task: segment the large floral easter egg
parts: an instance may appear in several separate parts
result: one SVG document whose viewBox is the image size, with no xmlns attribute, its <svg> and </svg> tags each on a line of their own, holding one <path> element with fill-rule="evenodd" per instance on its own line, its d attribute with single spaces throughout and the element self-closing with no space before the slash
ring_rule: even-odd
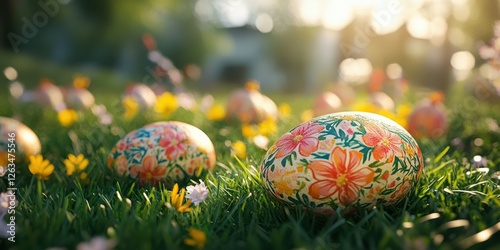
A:
<svg viewBox="0 0 500 250">
<path fill-rule="evenodd" d="M 208 136 L 201 130 L 189 124 L 173 121 L 169 122 L 158 122 L 150 124 L 129 133 L 123 138 L 116 143 L 109 156 L 108 161 L 108 166 L 115 170 L 118 175 L 123 176 L 129 176 L 141 182 L 148 182 L 152 184 L 163 182 L 169 185 L 178 182 L 185 182 L 195 175 L 198 171 L 209 170 L 213 170 L 216 160 L 214 147 Z"/>
<path fill-rule="evenodd" d="M 274 143 L 265 156 L 260 169 L 261 176 L 264 187 L 274 197 L 287 205 L 303 207 L 315 213 L 327 215 L 333 213 L 335 209 L 339 208 L 347 211 L 355 207 L 370 208 L 377 204 L 386 205 L 395 205 L 409 194 L 410 190 L 418 183 L 423 167 L 423 161 L 420 149 L 416 142 L 408 132 L 394 121 L 376 114 L 361 112 L 340 112 L 317 117 L 298 126 L 286 133 Z"/>
<path fill-rule="evenodd" d="M 41 144 L 36 134 L 28 127 L 22 123 L 14 119 L 5 117 L 0 117 L 0 166 L 7 166 L 9 159 L 13 159 L 17 160 L 21 157 L 25 157 L 31 155 L 35 155 L 41 153 Z M 9 158 L 9 152 L 12 155 Z"/>
</svg>

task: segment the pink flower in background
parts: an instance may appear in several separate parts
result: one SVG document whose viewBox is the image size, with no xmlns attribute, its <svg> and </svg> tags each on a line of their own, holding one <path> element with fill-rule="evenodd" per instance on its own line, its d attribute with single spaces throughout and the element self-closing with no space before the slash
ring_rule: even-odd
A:
<svg viewBox="0 0 500 250">
<path fill-rule="evenodd" d="M 185 154 L 187 147 L 188 146 L 184 143 L 187 139 L 184 133 L 178 133 L 172 130 L 171 130 L 162 137 L 159 141 L 159 145 L 164 148 L 166 149 L 165 154 L 168 160 L 172 160 L 177 158 L 180 156 Z"/>
<path fill-rule="evenodd" d="M 193 186 L 191 185 L 186 187 L 187 192 L 188 194 L 184 197 L 191 200 L 196 207 L 198 205 L 207 198 L 209 192 L 205 185 L 205 183 L 201 180 L 200 179 L 200 183 Z"/>
<path fill-rule="evenodd" d="M 348 151 L 339 147 L 336 147 L 332 152 L 329 160 L 316 160 L 311 162 L 308 167 L 312 172 L 313 177 L 316 181 L 309 188 L 309 194 L 316 199 L 322 199 L 330 197 L 337 193 L 341 204 L 348 205 L 357 199 L 360 188 L 372 182 L 374 175 L 374 171 L 368 167 L 364 167 L 360 164 L 362 160 L 362 154 L 357 151 Z"/>
<path fill-rule="evenodd" d="M 304 123 L 302 124 L 291 132 L 286 134 L 276 142 L 278 150 L 276 158 L 281 158 L 288 155 L 294 151 L 298 146 L 298 150 L 301 156 L 309 156 L 310 154 L 318 149 L 319 141 L 316 134 L 324 129 L 324 126 L 319 125 L 314 122 L 312 123 Z"/>
</svg>

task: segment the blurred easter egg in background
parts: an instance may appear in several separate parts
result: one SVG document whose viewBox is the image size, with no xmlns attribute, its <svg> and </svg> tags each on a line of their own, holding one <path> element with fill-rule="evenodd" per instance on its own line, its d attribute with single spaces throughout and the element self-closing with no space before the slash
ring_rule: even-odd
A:
<svg viewBox="0 0 500 250">
<path fill-rule="evenodd" d="M 356 92 L 353 87 L 345 83 L 337 83 L 339 84 L 334 84 L 331 90 L 331 92 L 335 94 L 341 101 L 345 108 L 346 107 L 352 105 L 356 100 L 357 96 Z"/>
<path fill-rule="evenodd" d="M 155 93 L 151 88 L 144 84 L 140 83 L 136 83 L 131 85 L 127 86 L 125 93 L 125 97 L 131 97 L 133 98 L 139 103 L 140 107 L 145 108 L 150 108 L 154 106 L 156 102 L 157 98 Z"/>
<path fill-rule="evenodd" d="M 64 91 L 64 99 L 66 104 L 68 108 L 79 110 L 87 109 L 91 107 L 95 104 L 95 99 L 92 93 L 85 88 L 69 88 Z"/>
<path fill-rule="evenodd" d="M 317 97 L 315 101 L 312 109 L 314 117 L 315 116 L 319 116 L 340 111 L 342 107 L 342 103 L 339 97 L 333 93 L 328 91 L 322 93 Z"/>
<path fill-rule="evenodd" d="M 245 84 L 245 88 L 234 91 L 230 96 L 227 104 L 226 113 L 226 118 L 230 120 L 236 120 L 245 123 L 258 123 L 268 119 L 277 119 L 278 115 L 278 109 L 276 104 L 268 97 L 259 92 L 260 87 L 258 82 L 254 81 L 250 81 Z"/>
<path fill-rule="evenodd" d="M 128 176 L 143 183 L 152 183 L 163 182 L 169 185 L 178 182 L 184 183 L 197 174 L 205 170 L 213 171 L 216 161 L 216 157 L 214 147 L 209 137 L 202 131 L 196 127 L 186 123 L 174 121 L 168 122 L 156 122 L 145 126 L 129 133 L 117 142 L 113 148 L 108 158 L 108 166 L 112 168 L 119 176 Z"/>
<path fill-rule="evenodd" d="M 418 182 L 424 165 L 420 148 L 411 135 L 402 127 L 395 122 L 380 115 L 362 112 L 341 112 L 314 118 L 295 127 L 278 139 L 265 155 L 260 170 L 262 181 L 265 188 L 272 196 L 288 206 L 296 206 L 308 209 L 315 213 L 325 215 L 331 214 L 338 208 L 346 211 L 354 207 L 371 208 L 377 204 L 388 206 L 396 205 L 409 194 Z"/>
<path fill-rule="evenodd" d="M 0 117 L 0 165 L 6 166 L 8 158 L 9 153 L 16 156 L 16 161 L 19 158 L 39 154 L 41 151 L 41 144 L 39 139 L 37 135 L 28 127 L 22 123 L 14 119 L 6 117 Z M 14 148 L 11 144 L 15 144 L 15 148 L 14 150 L 11 149 Z"/>
<path fill-rule="evenodd" d="M 417 103 L 415 107 L 408 117 L 408 130 L 414 137 L 418 139 L 423 138 L 436 139 L 442 136 L 447 132 L 449 124 L 446 109 L 439 96 L 434 96 L 436 97 L 427 98 Z"/>
<path fill-rule="evenodd" d="M 395 106 L 393 99 L 390 96 L 383 92 L 375 92 L 370 94 L 370 102 L 376 106 L 377 108 L 386 110 L 390 111 L 394 110 Z"/>
</svg>

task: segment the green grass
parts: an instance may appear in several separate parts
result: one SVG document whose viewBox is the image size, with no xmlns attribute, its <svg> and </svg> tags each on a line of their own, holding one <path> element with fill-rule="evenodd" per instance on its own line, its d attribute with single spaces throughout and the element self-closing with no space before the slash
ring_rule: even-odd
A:
<svg viewBox="0 0 500 250">
<path fill-rule="evenodd" d="M 202 176 L 210 191 L 209 198 L 189 213 L 179 213 L 167 206 L 171 191 L 163 186 L 155 187 L 138 185 L 134 181 L 115 177 L 106 166 L 108 152 L 120 138 L 128 132 L 141 126 L 162 119 L 149 112 L 143 113 L 131 121 L 121 119 L 120 92 L 97 95 L 97 103 L 105 103 L 115 118 L 112 126 L 97 125 L 96 119 L 89 111 L 81 112 L 79 122 L 70 128 L 63 128 L 58 124 L 55 112 L 32 104 L 13 104 L 2 89 L 0 93 L 0 116 L 17 115 L 36 132 L 42 143 L 43 156 L 51 161 L 57 169 L 48 181 L 42 182 L 41 190 L 37 188 L 38 181 L 29 173 L 26 162 L 17 163 L 16 181 L 18 205 L 16 209 L 16 243 L 11 243 L 4 239 L 0 239 L 0 249 L 46 249 L 50 247 L 65 247 L 71 250 L 79 243 L 100 235 L 116 239 L 118 249 L 191 249 L 182 242 L 188 235 L 187 229 L 192 227 L 204 231 L 207 236 L 206 249 L 461 249 L 497 249 L 500 245 L 499 225 L 500 221 L 500 181 L 493 173 L 500 171 L 500 134 L 486 125 L 489 120 L 500 122 L 500 106 L 479 102 L 466 94 L 457 92 L 447 104 L 451 109 L 451 129 L 447 135 L 437 141 L 419 140 L 425 159 L 425 169 L 417 189 L 397 208 L 380 207 L 348 217 L 326 218 L 316 217 L 299 209 L 285 207 L 267 194 L 262 186 L 258 169 L 265 151 L 249 144 L 248 158 L 240 161 L 232 157 L 225 141 L 242 140 L 239 127 L 221 122 L 210 122 L 199 112 L 179 110 L 168 119 L 191 123 L 206 132 L 215 145 L 217 153 L 217 166 L 214 172 Z M 290 119 L 279 121 L 279 132 L 269 137 L 272 142 L 299 122 L 299 113 L 311 105 L 311 97 L 278 95 L 272 96 L 278 103 L 286 101 L 293 104 L 294 114 Z M 88 183 L 66 176 L 63 161 L 69 153 L 82 153 L 91 161 L 87 170 L 90 179 Z M 488 158 L 489 173 L 484 174 L 471 167 L 472 157 L 478 154 Z M 475 236 L 496 224 L 495 234 L 485 238 Z M 475 103 L 473 108 L 460 108 L 461 103 Z M 5 178 L 0 183 L 0 191 L 8 188 Z M 69 68 L 64 76 L 71 76 Z"/>
</svg>

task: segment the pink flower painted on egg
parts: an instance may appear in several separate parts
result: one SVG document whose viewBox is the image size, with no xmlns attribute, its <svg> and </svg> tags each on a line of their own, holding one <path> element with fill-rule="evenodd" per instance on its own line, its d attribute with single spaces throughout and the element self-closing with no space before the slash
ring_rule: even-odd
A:
<svg viewBox="0 0 500 250">
<path fill-rule="evenodd" d="M 371 124 L 367 123 L 365 127 L 368 132 L 364 135 L 362 137 L 363 142 L 368 146 L 374 148 L 373 152 L 373 156 L 375 160 L 379 161 L 387 159 L 389 163 L 393 161 L 395 156 L 399 157 L 403 157 L 403 151 L 401 147 L 402 142 L 401 137 L 386 130 L 381 129 L 381 127 Z"/>
<path fill-rule="evenodd" d="M 281 158 L 288 155 L 294 151 L 298 146 L 298 151 L 300 155 L 305 157 L 309 156 L 313 152 L 317 151 L 319 143 L 319 139 L 315 135 L 321 131 L 324 130 L 324 126 L 319 125 L 315 122 L 310 123 L 304 123 L 299 126 L 292 131 L 286 134 L 275 143 L 278 149 L 276 156 L 276 158 Z"/>
<path fill-rule="evenodd" d="M 309 194 L 316 199 L 322 199 L 330 197 L 335 194 L 338 194 L 339 202 L 344 205 L 348 205 L 357 200 L 359 195 L 358 193 L 361 187 L 365 186 L 372 182 L 374 177 L 374 171 L 368 167 L 363 167 L 361 164 L 363 154 L 357 151 L 349 151 L 340 147 L 335 147 L 332 152 L 329 160 L 316 160 L 311 162 L 308 167 L 312 171 L 313 177 L 316 181 L 309 187 Z"/>
<path fill-rule="evenodd" d="M 132 177 L 136 177 L 139 176 L 139 182 L 148 182 L 153 185 L 154 183 L 159 181 L 165 176 L 167 169 L 163 166 L 159 166 L 156 158 L 152 155 L 147 155 L 143 160 L 142 165 L 135 165 L 132 167 L 130 172 Z"/>
<path fill-rule="evenodd" d="M 186 143 L 185 143 L 187 139 L 185 135 L 185 134 L 170 130 L 159 140 L 159 145 L 164 148 L 165 148 L 165 155 L 168 160 L 172 160 L 176 159 L 180 156 L 184 155 L 186 151 L 187 147 Z"/>
</svg>

